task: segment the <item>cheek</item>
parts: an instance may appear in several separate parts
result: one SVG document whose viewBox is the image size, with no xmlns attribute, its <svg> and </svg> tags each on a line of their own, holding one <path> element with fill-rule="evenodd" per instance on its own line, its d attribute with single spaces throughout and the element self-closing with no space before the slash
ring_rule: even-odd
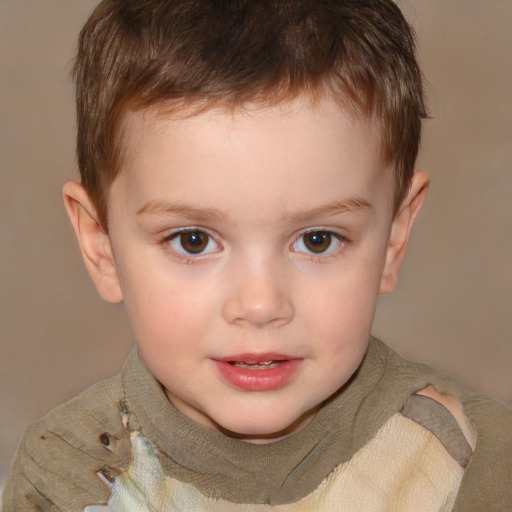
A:
<svg viewBox="0 0 512 512">
<path fill-rule="evenodd" d="M 186 268 L 180 269 L 160 268 L 156 265 L 147 265 L 153 271 L 127 273 L 124 280 L 124 288 L 125 302 L 128 316 L 136 341 L 142 340 L 146 343 L 172 345 L 176 344 L 180 345 L 188 339 L 197 337 L 208 328 L 209 321 L 214 315 L 214 311 L 218 302 L 218 290 L 213 286 L 206 286 L 205 280 L 191 279 Z"/>
<path fill-rule="evenodd" d="M 309 330 L 319 333 L 318 339 L 326 340 L 329 345 L 326 350 L 332 354 L 354 350 L 358 353 L 358 347 L 366 342 L 371 329 L 375 311 L 380 280 L 380 263 L 368 260 L 348 265 L 331 276 L 322 283 L 318 283 L 304 295 L 305 299 L 302 305 L 302 313 L 308 320 Z"/>
<path fill-rule="evenodd" d="M 376 303 L 380 280 L 382 266 L 380 262 L 370 261 L 360 261 L 349 264 L 322 278 L 322 282 L 313 283 L 307 294 L 307 301 L 319 314 L 323 311 L 329 315 L 347 320 L 354 318 L 365 317 L 371 314 Z"/>
<path fill-rule="evenodd" d="M 169 380 L 169 365 L 172 365 L 174 378 L 184 379 L 188 372 L 193 371 L 195 362 L 194 356 L 202 347 L 201 341 L 204 337 L 205 327 L 202 314 L 195 303 L 182 294 L 169 288 L 150 286 L 147 282 L 138 293 L 133 293 L 127 297 L 126 306 L 129 321 L 137 349 L 142 359 L 153 374 L 168 388 L 173 386 L 173 379 Z"/>
<path fill-rule="evenodd" d="M 191 307 L 187 306 L 189 302 L 186 297 L 169 287 L 162 286 L 163 282 L 153 286 L 146 282 L 143 286 L 129 289 L 125 296 L 126 307 L 128 316 L 132 329 L 137 340 L 144 338 L 145 341 L 157 341 L 162 337 L 164 341 L 169 338 L 171 333 L 175 336 L 182 331 L 182 326 L 188 317 L 192 314 Z"/>
</svg>

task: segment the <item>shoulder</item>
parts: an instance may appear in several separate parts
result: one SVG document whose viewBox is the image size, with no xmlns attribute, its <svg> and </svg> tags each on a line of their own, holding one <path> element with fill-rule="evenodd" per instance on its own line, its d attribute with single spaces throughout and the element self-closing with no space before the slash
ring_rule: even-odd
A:
<svg viewBox="0 0 512 512">
<path fill-rule="evenodd" d="M 31 425 L 24 434 L 14 461 L 4 495 L 5 512 L 13 510 L 61 510 L 65 511 L 84 510 L 78 504 L 105 503 L 111 491 L 96 474 L 104 467 L 124 469 L 129 464 L 130 440 L 122 422 L 120 412 L 123 396 L 121 378 L 117 376 L 97 383 L 70 401 L 57 407 Z M 30 508 L 28 503 L 37 504 Z"/>
<path fill-rule="evenodd" d="M 512 408 L 496 399 L 484 394 L 470 393 L 460 381 L 424 364 L 406 360 L 401 357 L 379 340 L 372 339 L 372 343 L 386 369 L 379 383 L 384 395 L 391 398 L 394 404 L 398 403 L 407 404 L 410 396 L 419 395 L 418 399 L 427 398 L 434 400 L 448 411 L 460 428 L 473 453 L 464 471 L 458 495 L 453 510 L 457 512 L 477 510 L 495 511 L 512 510 Z M 438 412 L 443 410 L 438 407 L 434 407 Z M 425 421 L 415 417 L 421 423 Z M 423 399 L 423 404 L 429 402 Z M 447 416 L 440 412 L 440 416 Z"/>
<path fill-rule="evenodd" d="M 120 438 L 126 434 L 122 423 L 120 410 L 123 399 L 123 390 L 120 375 L 106 380 L 98 382 L 71 400 L 53 409 L 44 417 L 33 423 L 28 429 L 23 439 L 22 444 L 28 453 L 39 460 L 43 454 L 47 454 L 55 445 L 64 450 L 64 445 L 70 449 L 85 452 L 89 452 L 94 456 L 104 451 L 99 449 L 102 445 L 98 440 L 102 433 L 107 432 L 111 437 Z"/>
<path fill-rule="evenodd" d="M 477 442 L 475 452 L 464 474 L 458 498 L 454 508 L 455 512 L 471 510 L 485 510 L 489 512 L 494 511 L 512 510 L 512 408 L 496 399 L 483 394 L 469 394 L 465 399 L 461 400 L 464 412 L 475 424 L 477 435 Z"/>
<path fill-rule="evenodd" d="M 512 408 L 492 397 L 481 393 L 471 393 L 457 378 L 443 373 L 434 368 L 423 363 L 408 360 L 402 357 L 377 338 L 372 337 L 370 341 L 370 348 L 384 368 L 379 383 L 379 391 L 387 396 L 386 400 L 396 403 L 404 403 L 407 398 L 413 394 L 420 394 L 434 399 L 444 405 L 461 424 L 461 413 L 473 421 L 477 427 L 485 429 L 492 427 L 498 421 L 507 425 L 512 425 Z"/>
<path fill-rule="evenodd" d="M 463 468 L 467 466 L 475 450 L 477 438 L 476 430 L 473 422 L 463 413 L 462 406 L 455 397 L 438 393 L 431 385 L 414 394 L 409 398 L 400 411 L 402 415 L 416 422 L 432 433 L 441 443 L 454 460 Z"/>
</svg>

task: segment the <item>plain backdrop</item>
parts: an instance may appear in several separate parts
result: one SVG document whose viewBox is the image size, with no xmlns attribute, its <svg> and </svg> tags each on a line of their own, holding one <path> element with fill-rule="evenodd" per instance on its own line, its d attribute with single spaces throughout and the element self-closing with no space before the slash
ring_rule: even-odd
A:
<svg viewBox="0 0 512 512">
<path fill-rule="evenodd" d="M 432 175 L 430 194 L 415 230 L 397 292 L 380 300 L 374 331 L 406 357 L 422 360 L 462 379 L 470 389 L 484 391 L 512 403 L 512 264 L 512 97 L 512 2 L 508 0 L 401 0 L 404 12 L 417 31 L 431 117 L 426 123 L 419 165 Z M 72 84 L 69 75 L 77 35 L 95 0 L 0 0 L 0 286 L 0 480 L 5 480 L 13 452 L 26 425 L 97 380 L 117 373 L 132 345 L 122 306 L 101 302 L 87 275 L 61 201 L 61 185 L 77 175 L 74 154 L 75 127 Z"/>
</svg>

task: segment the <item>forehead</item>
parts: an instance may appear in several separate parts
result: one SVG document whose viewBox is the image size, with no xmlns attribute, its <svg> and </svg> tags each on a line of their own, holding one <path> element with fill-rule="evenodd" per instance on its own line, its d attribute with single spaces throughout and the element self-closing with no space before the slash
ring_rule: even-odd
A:
<svg viewBox="0 0 512 512">
<path fill-rule="evenodd" d="M 214 130 L 222 124 L 227 128 L 229 124 L 233 129 L 266 124 L 266 128 L 272 127 L 279 131 L 281 126 L 294 124 L 298 126 L 305 121 L 311 129 L 322 129 L 324 138 L 336 133 L 341 120 L 359 132 L 365 131 L 365 137 L 372 151 L 374 143 L 381 145 L 381 120 L 374 115 L 368 115 L 358 106 L 343 95 L 320 91 L 309 93 L 302 93 L 296 96 L 286 96 L 280 101 L 278 96 L 275 101 L 265 97 L 240 104 L 205 102 L 194 100 L 188 102 L 163 102 L 153 106 L 125 112 L 120 128 L 125 151 L 141 142 L 143 132 L 152 137 L 163 130 L 169 130 L 173 127 L 180 132 L 189 127 L 194 131 L 200 126 Z"/>
<path fill-rule="evenodd" d="M 255 202 L 257 194 L 289 193 L 281 200 L 284 208 L 292 193 L 303 198 L 310 192 L 320 197 L 342 193 L 331 189 L 334 181 L 350 195 L 374 195 L 376 180 L 387 186 L 392 182 L 391 170 L 382 157 L 380 134 L 376 122 L 341 109 L 335 101 L 325 98 L 315 102 L 303 97 L 293 101 L 271 106 L 252 104 L 236 109 L 216 108 L 188 116 L 179 116 L 155 110 L 145 110 L 127 114 L 124 126 L 123 160 L 120 173 L 114 182 L 113 188 L 124 188 L 124 193 L 135 193 L 142 200 L 153 200 L 169 193 L 186 195 L 179 200 L 189 199 L 205 202 L 209 198 L 228 204 L 233 203 L 233 192 L 243 200 Z M 321 197 L 327 201 L 335 198 Z"/>
</svg>

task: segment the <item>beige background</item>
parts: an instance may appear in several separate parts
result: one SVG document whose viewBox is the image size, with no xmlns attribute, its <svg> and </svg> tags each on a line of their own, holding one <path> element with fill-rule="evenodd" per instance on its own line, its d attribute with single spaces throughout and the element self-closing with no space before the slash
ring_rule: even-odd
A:
<svg viewBox="0 0 512 512">
<path fill-rule="evenodd" d="M 512 112 L 511 103 L 512 63 L 512 2 L 508 0 L 402 0 L 401 4 L 418 33 L 432 119 L 426 123 L 420 165 L 431 173 L 432 184 L 428 201 L 416 230 L 398 290 L 380 303 L 374 332 L 408 357 L 420 359 L 461 378 L 471 388 L 489 392 L 512 404 L 512 312 L 512 272 L 510 268 L 512 256 Z M 91 0 L 0 0 L 0 170 L 0 333 L 0 478 L 4 478 L 20 434 L 28 423 L 98 379 L 118 371 L 132 344 L 122 308 L 101 302 L 85 272 L 61 203 L 60 188 L 64 180 L 75 177 L 73 96 L 69 73 L 77 32 L 95 2 Z"/>
</svg>

